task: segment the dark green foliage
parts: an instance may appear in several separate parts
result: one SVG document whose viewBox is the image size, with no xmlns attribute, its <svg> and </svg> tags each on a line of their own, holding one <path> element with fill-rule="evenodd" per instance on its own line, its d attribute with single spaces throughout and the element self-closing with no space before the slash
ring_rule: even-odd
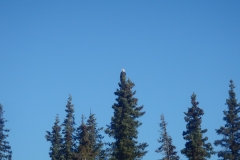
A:
<svg viewBox="0 0 240 160">
<path fill-rule="evenodd" d="M 158 141 L 161 145 L 156 151 L 157 153 L 161 153 L 165 156 L 159 160 L 178 160 L 180 159 L 175 150 L 176 148 L 172 143 L 172 138 L 168 135 L 166 125 L 167 127 L 167 124 L 164 118 L 164 115 L 161 115 L 161 119 L 160 128 L 161 128 L 160 135 L 160 139 Z"/>
<path fill-rule="evenodd" d="M 95 157 L 98 157 L 100 159 L 104 159 L 105 155 L 104 156 L 103 144 L 102 140 L 104 137 L 99 133 L 104 129 L 102 128 L 98 128 L 97 125 L 96 119 L 94 114 L 90 113 L 90 115 L 87 121 L 88 131 L 90 144 L 91 152 L 91 156 L 93 160 L 94 160 Z"/>
<path fill-rule="evenodd" d="M 70 94 L 67 103 L 66 108 L 65 110 L 67 114 L 65 119 L 62 125 L 64 127 L 62 132 L 63 136 L 63 145 L 62 152 L 65 160 L 73 160 L 74 158 L 74 150 L 75 146 L 74 135 L 75 130 L 74 125 L 75 125 L 74 110 L 74 105 L 72 103 L 72 98 Z"/>
<path fill-rule="evenodd" d="M 62 139 L 60 131 L 61 133 L 61 126 L 60 128 L 59 123 L 60 121 L 58 116 L 57 114 L 54 125 L 52 128 L 52 132 L 46 131 L 47 133 L 45 137 L 47 141 L 49 141 L 51 144 L 49 155 L 50 156 L 52 160 L 62 160 L 63 158 L 61 153 L 62 145 Z"/>
<path fill-rule="evenodd" d="M 117 103 L 114 103 L 112 107 L 114 110 L 114 115 L 111 119 L 110 125 L 107 125 L 107 129 L 105 131 L 109 136 L 114 138 L 116 141 L 111 144 L 111 152 L 112 150 L 111 157 L 112 159 L 123 160 L 133 160 L 140 159 L 148 152 L 144 149 L 149 145 L 146 143 L 137 143 L 138 133 L 137 129 L 142 123 L 136 119 L 146 114 L 142 110 L 144 106 L 137 107 L 138 99 L 133 97 L 137 93 L 132 91 L 134 84 L 130 79 L 126 80 L 126 74 L 123 70 L 120 75 L 120 81 L 119 86 L 120 88 L 114 93 L 117 97 L 116 99 Z"/>
<path fill-rule="evenodd" d="M 0 160 L 11 160 L 12 158 L 12 153 L 11 148 L 8 141 L 6 141 L 6 139 L 8 136 L 8 134 L 6 134 L 10 131 L 9 129 L 5 129 L 5 122 L 6 122 L 8 121 L 4 119 L 3 116 L 4 110 L 3 112 L 3 107 L 0 103 Z"/>
<path fill-rule="evenodd" d="M 79 147 L 78 145 L 76 156 L 78 160 L 95 160 L 96 158 L 100 159 L 104 159 L 104 153 L 103 148 L 102 150 L 103 145 L 102 141 L 103 137 L 100 133 L 101 130 L 103 130 L 103 128 L 97 128 L 96 118 L 95 118 L 94 114 L 91 113 L 88 119 L 86 125 L 84 122 L 84 116 L 82 116 L 82 124 L 77 129 L 77 139 L 79 142 Z"/>
<path fill-rule="evenodd" d="M 77 129 L 77 138 L 79 141 L 79 145 L 77 149 L 76 158 L 78 160 L 92 160 L 90 159 L 91 155 L 91 150 L 88 129 L 87 125 L 84 122 L 84 117 L 82 114 L 82 123 Z"/>
<path fill-rule="evenodd" d="M 208 137 L 203 137 L 203 133 L 207 133 L 207 129 L 202 130 L 201 127 L 201 122 L 202 122 L 201 118 L 204 114 L 204 111 L 197 106 L 199 104 L 196 100 L 196 95 L 193 93 L 191 97 L 191 101 L 192 107 L 188 108 L 188 112 L 186 113 L 184 112 L 185 116 L 186 115 L 184 119 L 187 123 L 186 128 L 187 130 L 183 132 L 183 136 L 184 140 L 186 140 L 185 148 L 181 150 L 181 153 L 185 155 L 189 160 L 204 160 L 211 157 L 212 154 L 216 154 L 214 152 L 211 144 L 206 142 L 208 139 Z"/>
<path fill-rule="evenodd" d="M 220 129 L 216 129 L 216 131 L 218 135 L 222 135 L 224 137 L 220 140 L 216 140 L 214 144 L 217 146 L 219 146 L 223 147 L 223 150 L 219 151 L 218 152 L 218 157 L 223 159 L 224 160 L 240 160 L 240 119 L 239 115 L 240 109 L 240 105 L 237 101 L 236 96 L 234 90 L 235 86 L 232 80 L 230 80 L 230 83 L 229 88 L 230 86 L 229 95 L 229 99 L 225 100 L 228 107 L 228 111 L 223 111 L 224 115 L 224 116 L 223 120 L 226 122 L 225 126 L 221 126 Z"/>
</svg>

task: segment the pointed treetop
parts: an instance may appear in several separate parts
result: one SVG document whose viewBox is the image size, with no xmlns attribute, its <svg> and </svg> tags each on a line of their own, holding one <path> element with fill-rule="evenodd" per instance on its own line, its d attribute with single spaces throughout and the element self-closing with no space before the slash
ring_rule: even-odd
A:
<svg viewBox="0 0 240 160">
<path fill-rule="evenodd" d="M 55 120 L 57 121 L 55 122 L 60 122 L 59 115 L 57 114 Z"/>
<path fill-rule="evenodd" d="M 126 80 L 126 74 L 125 69 L 122 69 L 121 73 L 120 74 L 120 80 L 121 82 L 125 82 Z"/>
<path fill-rule="evenodd" d="M 220 127 L 219 129 L 216 129 L 217 134 L 222 136 L 222 138 L 218 140 L 215 140 L 214 145 L 222 147 L 222 150 L 218 151 L 218 157 L 222 159 L 235 160 L 239 160 L 240 158 L 240 143 L 239 139 L 240 123 L 240 119 L 239 115 L 240 111 L 239 109 L 240 105 L 237 101 L 235 92 L 234 91 L 235 86 L 234 85 L 233 80 L 230 80 L 230 85 L 229 83 L 230 90 L 228 91 L 229 95 L 229 99 L 226 99 L 226 104 L 228 109 L 223 111 L 224 115 L 223 120 L 225 121 L 225 125 Z"/>
<path fill-rule="evenodd" d="M 84 124 L 84 121 L 85 117 L 82 113 L 82 124 Z"/>
<path fill-rule="evenodd" d="M 72 101 L 72 95 L 70 93 L 69 96 L 68 101 Z"/>
<path fill-rule="evenodd" d="M 196 94 L 193 92 L 191 96 L 191 100 L 192 99 L 196 100 Z"/>
<path fill-rule="evenodd" d="M 230 81 L 229 88 L 230 86 L 229 95 L 230 99 L 235 99 L 236 95 L 234 91 L 235 86 L 232 79 L 231 81 L 230 79 Z M 228 103 L 228 102 L 227 101 L 227 103 Z"/>
<path fill-rule="evenodd" d="M 191 97 L 191 102 L 193 106 L 198 107 L 196 106 L 200 103 L 196 101 L 196 95 L 193 91 L 193 93 Z"/>
<path fill-rule="evenodd" d="M 232 91 L 235 87 L 233 81 L 234 80 L 230 80 L 230 85 L 229 86 Z"/>
</svg>

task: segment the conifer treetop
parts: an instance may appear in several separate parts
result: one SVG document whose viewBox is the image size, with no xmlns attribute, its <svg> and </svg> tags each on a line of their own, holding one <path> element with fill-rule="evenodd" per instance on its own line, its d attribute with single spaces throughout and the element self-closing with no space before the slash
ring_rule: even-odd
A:
<svg viewBox="0 0 240 160">
<path fill-rule="evenodd" d="M 61 152 L 62 146 L 62 139 L 60 131 L 61 133 L 61 126 L 59 125 L 60 121 L 58 115 L 57 115 L 55 119 L 54 126 L 52 127 L 52 131 L 50 132 L 51 131 L 46 131 L 47 133 L 45 137 L 47 141 L 49 141 L 51 144 L 49 155 L 50 156 L 52 160 L 63 160 L 63 156 Z"/>
<path fill-rule="evenodd" d="M 223 138 L 219 140 L 217 140 L 213 143 L 217 146 L 221 146 L 222 148 L 218 153 L 218 157 L 220 157 L 224 159 L 233 160 L 240 159 L 240 119 L 239 115 L 240 111 L 240 105 L 237 101 L 235 92 L 234 91 L 235 86 L 234 85 L 233 80 L 230 80 L 230 85 L 229 83 L 230 90 L 228 91 L 229 95 L 229 99 L 226 99 L 226 104 L 228 108 L 228 110 L 227 111 L 223 111 L 224 115 L 223 120 L 226 122 L 224 126 L 222 126 L 218 129 L 216 129 L 217 134 L 223 136 Z"/>
<path fill-rule="evenodd" d="M 138 136 L 138 132 L 137 128 L 143 124 L 137 119 L 145 114 L 142 110 L 143 106 L 137 106 L 138 99 L 134 97 L 136 91 L 132 91 L 132 88 L 136 85 L 129 79 L 126 80 L 126 72 L 122 70 L 120 74 L 120 82 L 118 83 L 119 87 L 114 93 L 117 96 L 116 101 L 112 106 L 114 110 L 114 116 L 112 117 L 110 125 L 107 125 L 107 129 L 105 131 L 109 136 L 114 138 L 116 140 L 111 145 L 112 150 L 112 154 L 113 159 L 129 160 L 136 159 L 140 159 L 148 152 L 144 150 L 148 146 L 147 143 L 138 143 L 137 140 Z"/>
<path fill-rule="evenodd" d="M 161 118 L 160 129 L 161 127 L 160 134 L 160 139 L 158 139 L 158 142 L 161 144 L 156 151 L 158 153 L 162 153 L 164 157 L 159 160 L 179 160 L 180 158 L 177 154 L 176 150 L 175 152 L 176 147 L 172 144 L 172 140 L 171 135 L 170 137 L 167 131 L 167 123 L 164 118 L 164 116 L 162 113 L 160 120 Z"/>
<path fill-rule="evenodd" d="M 196 95 L 194 92 L 191 97 L 191 101 L 192 107 L 188 109 L 188 113 L 184 112 L 185 116 L 184 118 L 187 123 L 186 127 L 186 131 L 183 131 L 183 137 L 185 141 L 186 139 L 185 148 L 181 150 L 181 153 L 185 155 L 189 160 L 204 160 L 210 158 L 212 154 L 216 154 L 214 153 L 211 143 L 207 143 L 208 137 L 203 137 L 203 134 L 207 132 L 207 129 L 201 129 L 202 115 L 203 117 L 204 111 L 200 108 L 198 106 L 199 102 L 196 101 Z"/>
<path fill-rule="evenodd" d="M 63 127 L 62 133 L 63 135 L 63 149 L 62 149 L 64 154 L 64 158 L 67 160 L 73 160 L 74 156 L 75 142 L 74 137 L 75 127 L 74 107 L 74 105 L 72 103 L 72 97 L 70 94 L 69 96 L 66 107 L 65 112 L 66 110 L 66 117 L 62 125 Z"/>
<path fill-rule="evenodd" d="M 9 136 L 8 135 L 7 133 L 11 130 L 8 129 L 5 129 L 5 122 L 6 122 L 8 121 L 4 119 L 3 116 L 4 110 L 3 112 L 3 107 L 0 103 L 0 159 L 9 160 L 13 159 L 12 158 L 12 155 L 11 146 L 10 146 L 8 141 L 5 139 Z"/>
</svg>

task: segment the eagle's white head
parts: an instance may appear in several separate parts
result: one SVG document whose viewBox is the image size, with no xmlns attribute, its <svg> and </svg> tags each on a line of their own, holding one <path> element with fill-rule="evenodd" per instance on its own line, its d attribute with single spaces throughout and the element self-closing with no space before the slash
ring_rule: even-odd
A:
<svg viewBox="0 0 240 160">
<path fill-rule="evenodd" d="M 122 69 L 122 72 L 125 72 L 125 69 Z"/>
</svg>

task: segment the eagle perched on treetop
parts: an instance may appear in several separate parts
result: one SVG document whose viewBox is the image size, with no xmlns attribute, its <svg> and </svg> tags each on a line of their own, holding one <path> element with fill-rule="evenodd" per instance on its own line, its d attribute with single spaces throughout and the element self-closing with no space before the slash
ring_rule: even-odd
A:
<svg viewBox="0 0 240 160">
<path fill-rule="evenodd" d="M 121 75 L 127 76 L 126 75 L 125 69 L 122 69 Z"/>
</svg>

